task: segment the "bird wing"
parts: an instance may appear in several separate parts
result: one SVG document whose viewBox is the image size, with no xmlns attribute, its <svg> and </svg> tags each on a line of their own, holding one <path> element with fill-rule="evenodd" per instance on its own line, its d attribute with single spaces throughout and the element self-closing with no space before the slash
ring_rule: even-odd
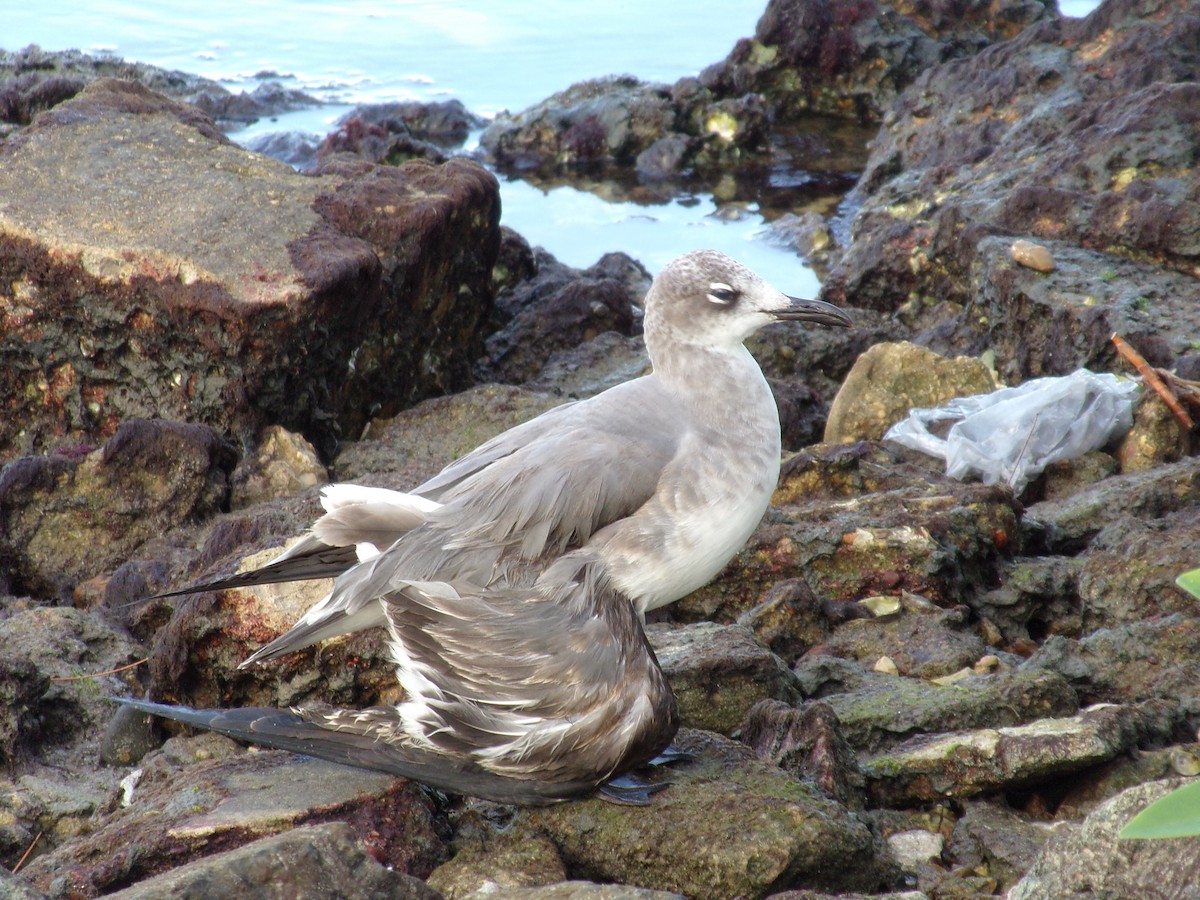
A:
<svg viewBox="0 0 1200 900">
<path fill-rule="evenodd" d="M 581 553 L 554 566 L 556 577 L 532 590 L 491 589 L 440 582 L 410 582 L 381 600 L 401 681 L 408 697 L 400 706 L 364 709 L 232 710 L 191 710 L 127 700 L 132 706 L 239 738 L 358 766 L 392 772 L 447 790 L 508 802 L 541 803 L 585 793 L 656 756 L 670 741 L 679 725 L 674 698 L 629 601 L 608 587 L 594 560 Z"/>
</svg>

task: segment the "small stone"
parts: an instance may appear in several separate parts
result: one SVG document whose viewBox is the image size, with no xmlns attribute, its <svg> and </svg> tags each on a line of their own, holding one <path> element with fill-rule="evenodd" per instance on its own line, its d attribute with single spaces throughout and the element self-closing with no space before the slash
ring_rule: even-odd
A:
<svg viewBox="0 0 1200 900">
<path fill-rule="evenodd" d="M 933 859 L 940 857 L 944 847 L 943 835 L 919 829 L 895 833 L 887 838 L 887 843 L 894 859 L 905 871 L 914 872 Z"/>
<path fill-rule="evenodd" d="M 870 611 L 875 617 L 880 618 L 897 615 L 901 610 L 901 602 L 899 598 L 893 596 L 878 595 L 861 599 L 858 603 Z"/>
<path fill-rule="evenodd" d="M 1048 273 L 1056 270 L 1056 265 L 1048 247 L 1024 239 L 1013 242 L 1010 250 L 1013 260 L 1023 266 L 1044 273 Z"/>
<path fill-rule="evenodd" d="M 995 654 L 988 654 L 979 659 L 973 668 L 974 674 L 986 674 L 997 670 L 1001 665 L 1001 660 Z"/>
<path fill-rule="evenodd" d="M 946 675 L 930 679 L 934 684 L 945 686 L 950 685 L 976 674 L 973 669 L 966 667 Z"/>
<path fill-rule="evenodd" d="M 891 675 L 898 675 L 898 668 L 896 663 L 889 656 L 882 656 L 874 663 L 873 670 L 880 673 Z"/>
</svg>

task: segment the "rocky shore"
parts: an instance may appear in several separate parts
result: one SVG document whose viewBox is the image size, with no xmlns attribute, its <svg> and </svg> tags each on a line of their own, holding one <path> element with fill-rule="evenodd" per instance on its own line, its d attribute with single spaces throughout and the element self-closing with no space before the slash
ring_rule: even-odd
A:
<svg viewBox="0 0 1200 900">
<path fill-rule="evenodd" d="M 698 77 L 658 86 L 623 77 L 575 86 L 487 126 L 477 160 L 456 153 L 471 114 L 453 104 L 364 108 L 317 148 L 274 147 L 287 163 L 232 144 L 223 128 L 312 100 L 270 87 L 239 97 L 184 74 L 32 48 L 0 53 L 0 868 L 0 896 L 26 898 L 218 896 L 640 898 L 673 897 L 1188 897 L 1200 880 L 1195 840 L 1121 841 L 1116 833 L 1142 807 L 1200 772 L 1200 606 L 1173 581 L 1200 563 L 1200 468 L 1189 433 L 1152 389 L 1139 392 L 1132 430 L 1100 449 L 1052 466 L 1022 489 L 947 478 L 941 462 L 882 438 L 909 409 L 1084 368 L 1136 376 L 1108 339 L 1116 331 L 1187 393 L 1200 371 L 1200 1 L 1109 0 L 1082 21 L 1035 0 L 924 6 L 889 1 L 771 0 L 754 34 Z M 677 696 L 684 725 L 675 744 L 695 754 L 649 808 L 617 807 L 592 798 L 531 811 L 440 794 L 398 779 L 151 723 L 106 699 L 121 694 L 200 706 L 387 703 L 401 698 L 379 634 L 355 634 L 244 672 L 236 666 L 324 594 L 324 585 L 270 586 L 143 602 L 153 593 L 264 562 L 314 518 L 319 487 L 332 479 L 407 489 L 490 436 L 569 398 L 587 396 L 646 369 L 638 307 L 650 278 L 637 260 L 611 253 L 586 271 L 567 268 L 502 225 L 495 171 L 650 193 L 705 188 L 724 198 L 769 198 L 785 233 L 824 275 L 823 297 L 851 309 L 857 327 L 832 332 L 776 324 L 750 342 L 780 402 L 786 461 L 764 523 L 716 581 L 654 616 L 646 631 Z M 811 187 L 781 193 L 780 174 L 812 171 Z M 838 197 L 813 214 L 812 196 Z"/>
</svg>

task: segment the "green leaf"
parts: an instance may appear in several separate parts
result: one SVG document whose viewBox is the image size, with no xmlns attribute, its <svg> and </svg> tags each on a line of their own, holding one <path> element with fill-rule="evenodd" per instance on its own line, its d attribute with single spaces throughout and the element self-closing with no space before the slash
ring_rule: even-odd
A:
<svg viewBox="0 0 1200 900">
<path fill-rule="evenodd" d="M 1180 575 L 1176 580 L 1177 585 L 1185 590 L 1200 600 L 1200 568 L 1191 570 Z"/>
<path fill-rule="evenodd" d="M 1143 810 L 1124 827 L 1118 836 L 1123 839 L 1142 839 L 1188 837 L 1200 836 L 1200 779 L 1186 785 L 1166 795 Z"/>
</svg>

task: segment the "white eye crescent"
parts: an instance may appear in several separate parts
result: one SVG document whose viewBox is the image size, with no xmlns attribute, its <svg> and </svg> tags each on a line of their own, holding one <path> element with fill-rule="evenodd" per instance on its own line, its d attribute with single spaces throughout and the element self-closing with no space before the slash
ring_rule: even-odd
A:
<svg viewBox="0 0 1200 900">
<path fill-rule="evenodd" d="M 719 306 L 732 306 L 739 298 L 740 292 L 728 285 L 723 283 L 711 283 L 705 299 Z"/>
</svg>

